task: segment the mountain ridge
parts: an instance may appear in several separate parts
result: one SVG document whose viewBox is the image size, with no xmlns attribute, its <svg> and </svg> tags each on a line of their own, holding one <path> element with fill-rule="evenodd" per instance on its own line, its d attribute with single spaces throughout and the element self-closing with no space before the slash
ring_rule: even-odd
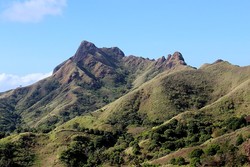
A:
<svg viewBox="0 0 250 167">
<path fill-rule="evenodd" d="M 248 120 L 250 113 L 250 88 L 250 66 L 242 67 L 233 65 L 226 61 L 218 60 L 211 64 L 206 64 L 197 69 L 186 64 L 185 60 L 180 52 L 176 52 L 172 55 L 164 56 L 156 60 L 152 60 L 131 55 L 127 56 L 117 47 L 107 48 L 99 48 L 87 41 L 83 41 L 74 55 L 56 67 L 52 75 L 30 86 L 12 90 L 0 95 L 0 127 L 2 131 L 0 135 L 0 155 L 4 160 L 0 162 L 0 166 L 8 162 L 25 166 L 122 166 L 188 165 L 192 166 L 218 164 L 222 166 L 238 166 L 247 165 L 250 156 L 245 150 L 250 149 L 249 137 L 250 131 Z M 14 155 L 6 156 L 4 150 L 11 148 Z M 199 149 L 200 155 L 191 155 L 195 149 Z M 233 154 L 240 158 L 232 158 Z"/>
<path fill-rule="evenodd" d="M 159 59 L 155 61 L 143 58 L 139 58 L 135 56 L 126 56 L 118 47 L 104 48 L 98 48 L 92 43 L 87 41 L 83 41 L 73 56 L 56 67 L 53 72 L 52 76 L 44 79 L 30 86 L 13 90 L 8 93 L 1 95 L 0 98 L 7 99 L 5 98 L 12 99 L 13 111 L 25 119 L 24 123 L 31 127 L 35 127 L 46 124 L 59 124 L 65 121 L 65 114 L 68 115 L 73 113 L 67 111 L 67 110 L 77 112 L 66 119 L 70 119 L 77 115 L 95 110 L 109 101 L 111 101 L 125 93 L 124 91 L 134 88 L 154 77 L 165 70 L 168 70 L 180 65 L 186 65 L 182 56 L 179 52 L 174 53 L 173 56 L 169 55 L 168 60 L 163 61 Z M 98 92 L 104 97 L 92 96 Z M 83 101 L 88 104 L 84 106 L 81 104 Z M 121 93 L 114 92 L 114 88 Z M 89 96 L 93 97 L 93 100 L 88 99 Z M 82 105 L 82 109 L 78 108 Z M 35 110 L 35 112 L 30 112 Z"/>
</svg>

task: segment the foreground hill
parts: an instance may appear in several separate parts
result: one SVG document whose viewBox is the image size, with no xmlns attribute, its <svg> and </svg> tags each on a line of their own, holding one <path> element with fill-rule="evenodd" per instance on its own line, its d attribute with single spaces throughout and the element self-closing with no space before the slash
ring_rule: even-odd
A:
<svg viewBox="0 0 250 167">
<path fill-rule="evenodd" d="M 119 48 L 97 48 L 94 44 L 84 41 L 80 46 L 75 55 L 56 67 L 52 76 L 29 87 L 13 90 L 5 93 L 0 96 L 1 113 L 0 124 L 4 132 L 10 132 L 15 131 L 11 135 L 0 140 L 0 154 L 2 158 L 1 163 L 22 166 L 156 166 L 160 165 L 213 166 L 247 166 L 250 156 L 250 144 L 248 139 L 250 135 L 249 121 L 250 109 L 250 66 L 244 67 L 235 66 L 225 61 L 219 60 L 212 64 L 206 64 L 198 69 L 187 66 L 181 54 L 177 52 L 167 58 L 163 57 L 157 60 L 152 60 L 131 56 L 126 56 Z M 7 156 L 6 151 L 12 149 L 13 154 Z M 30 131 L 23 133 L 18 133 L 22 131 Z"/>
</svg>

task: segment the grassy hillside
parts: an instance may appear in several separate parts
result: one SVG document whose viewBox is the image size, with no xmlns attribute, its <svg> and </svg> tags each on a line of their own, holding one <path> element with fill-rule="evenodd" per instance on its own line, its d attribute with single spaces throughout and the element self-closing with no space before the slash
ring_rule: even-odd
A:
<svg viewBox="0 0 250 167">
<path fill-rule="evenodd" d="M 52 166 L 56 167 L 65 166 L 141 166 L 145 167 L 156 166 L 247 166 L 249 162 L 250 148 L 249 138 L 250 134 L 249 124 L 250 108 L 250 66 L 244 67 L 235 66 L 225 61 L 218 61 L 212 64 L 207 64 L 198 69 L 187 66 L 181 54 L 177 52 L 172 55 L 155 60 L 151 60 L 132 56 L 127 56 L 118 48 L 98 48 L 93 44 L 85 41 L 80 46 L 75 55 L 55 68 L 53 75 L 30 86 L 9 91 L 0 95 L 0 153 L 1 158 L 0 166 Z"/>
<path fill-rule="evenodd" d="M 125 164 L 142 163 L 146 161 L 163 164 L 171 163 L 169 158 L 163 161 L 160 157 L 172 157 L 177 155 L 186 158 L 185 163 L 195 163 L 187 156 L 195 148 L 205 148 L 209 140 L 216 143 L 225 150 L 232 147 L 240 150 L 232 153 L 242 155 L 242 157 L 247 156 L 245 151 L 234 143 L 239 134 L 236 130 L 248 125 L 245 118 L 249 113 L 248 100 L 249 102 L 249 67 L 241 68 L 230 64 L 226 62 L 220 62 L 197 70 L 187 67 L 172 71 L 160 74 L 160 75 L 112 103 L 92 113 L 85 116 L 75 118 L 56 129 L 69 129 L 76 125 L 81 129 L 89 129 L 109 131 L 120 134 L 125 139 L 117 139 L 126 141 L 130 134 L 133 138 L 128 145 L 119 143 L 110 150 L 121 148 L 119 155 L 123 155 L 123 160 Z M 227 156 L 226 160 L 218 160 L 216 156 L 210 158 L 212 160 L 225 165 L 230 165 L 226 161 L 231 155 L 227 155 L 225 151 L 221 150 L 221 156 Z M 218 140 L 228 136 L 233 136 L 234 140 L 230 140 L 230 145 L 226 141 L 216 142 Z M 138 154 L 133 153 L 133 143 L 137 143 Z M 242 134 L 245 141 L 249 133 L 242 130 Z M 246 157 L 243 162 L 236 161 L 230 163 L 234 164 L 247 163 Z M 208 157 L 204 155 L 202 160 L 198 163 L 204 164 L 209 162 L 203 161 Z M 176 151 L 182 148 L 185 148 L 183 153 Z M 128 160 L 131 155 L 133 159 Z"/>
<path fill-rule="evenodd" d="M 57 126 L 77 116 L 94 111 L 117 99 L 131 90 L 136 88 L 145 82 L 153 78 L 158 74 L 164 71 L 170 71 L 178 66 L 185 66 L 185 62 L 180 53 L 177 52 L 167 60 L 164 57 L 156 61 L 133 56 L 125 56 L 123 52 L 117 47 L 107 48 L 98 48 L 91 42 L 83 41 L 73 57 L 70 58 L 55 68 L 52 76 L 42 80 L 28 87 L 15 89 L 0 95 L 0 105 L 3 106 L 1 109 L 0 125 L 6 133 L 15 131 L 20 132 L 32 131 L 33 132 L 49 132 Z"/>
</svg>

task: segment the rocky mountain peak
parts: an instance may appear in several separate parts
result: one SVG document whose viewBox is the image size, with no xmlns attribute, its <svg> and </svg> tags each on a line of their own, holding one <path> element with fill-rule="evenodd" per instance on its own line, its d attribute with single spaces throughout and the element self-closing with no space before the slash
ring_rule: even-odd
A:
<svg viewBox="0 0 250 167">
<path fill-rule="evenodd" d="M 172 63 L 184 65 L 186 65 L 185 61 L 181 53 L 180 52 L 176 52 L 169 58 L 169 62 Z"/>
<path fill-rule="evenodd" d="M 92 49 L 96 49 L 97 47 L 92 43 L 88 41 L 84 40 L 85 41 L 81 42 L 80 47 L 82 49 L 91 50 Z"/>
<path fill-rule="evenodd" d="M 169 54 L 168 55 L 166 60 L 169 61 L 172 56 L 173 55 Z"/>
<path fill-rule="evenodd" d="M 88 55 L 89 54 L 95 54 L 95 52 L 99 49 L 92 43 L 87 41 L 83 41 L 83 43 L 82 41 L 77 51 L 73 57 L 73 59 L 72 57 L 73 61 L 78 62 Z"/>
<path fill-rule="evenodd" d="M 179 61 L 184 61 L 184 59 L 181 53 L 179 52 L 175 52 L 172 57 L 172 59 Z"/>
<path fill-rule="evenodd" d="M 158 65 L 163 64 L 166 60 L 166 59 L 163 55 L 161 58 L 157 59 L 156 64 Z"/>
<path fill-rule="evenodd" d="M 55 73 L 62 67 L 66 65 L 68 61 L 75 63 L 78 67 L 82 68 L 86 68 L 90 70 L 94 70 L 92 72 L 96 73 L 96 71 L 113 71 L 109 69 L 113 68 L 119 64 L 119 63 L 125 55 L 122 50 L 121 51 L 118 47 L 104 48 L 100 48 L 96 47 L 93 43 L 86 41 L 81 42 L 81 43 L 73 57 L 59 65 L 55 68 L 53 73 Z M 103 68 L 107 68 L 110 70 L 105 69 Z"/>
<path fill-rule="evenodd" d="M 117 47 L 112 47 L 109 49 L 111 49 L 113 53 L 117 55 L 121 55 L 123 58 L 125 56 L 124 52 Z"/>
<path fill-rule="evenodd" d="M 170 68 L 175 65 L 179 64 L 184 65 L 186 65 L 185 61 L 181 53 L 179 52 L 175 52 L 173 55 L 169 54 L 166 59 L 164 56 L 158 59 L 157 58 L 156 65 L 159 65 L 157 66 L 162 65 L 163 65 Z"/>
<path fill-rule="evenodd" d="M 100 50 L 106 54 L 109 58 L 114 59 L 111 61 L 120 61 L 124 56 L 125 58 L 125 55 L 123 51 L 117 47 L 106 48 L 104 47 L 105 48 L 100 48 Z"/>
</svg>

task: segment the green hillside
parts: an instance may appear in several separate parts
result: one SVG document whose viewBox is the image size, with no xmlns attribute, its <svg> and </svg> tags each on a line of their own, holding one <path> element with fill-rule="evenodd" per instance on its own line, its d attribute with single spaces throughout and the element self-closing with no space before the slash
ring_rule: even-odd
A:
<svg viewBox="0 0 250 167">
<path fill-rule="evenodd" d="M 56 67 L 52 76 L 26 88 L 19 88 L 0 95 L 0 126 L 2 130 L 0 144 L 0 166 L 82 166 L 141 166 L 145 167 L 154 166 L 248 166 L 250 153 L 250 130 L 249 125 L 250 117 L 250 66 L 244 67 L 235 66 L 225 61 L 219 60 L 212 64 L 206 64 L 198 69 L 188 66 L 179 52 L 156 60 L 151 60 L 134 56 L 126 56 L 119 48 L 97 48 L 94 44 L 84 41 L 74 56 Z M 12 150 L 10 155 L 8 149 Z"/>
</svg>

